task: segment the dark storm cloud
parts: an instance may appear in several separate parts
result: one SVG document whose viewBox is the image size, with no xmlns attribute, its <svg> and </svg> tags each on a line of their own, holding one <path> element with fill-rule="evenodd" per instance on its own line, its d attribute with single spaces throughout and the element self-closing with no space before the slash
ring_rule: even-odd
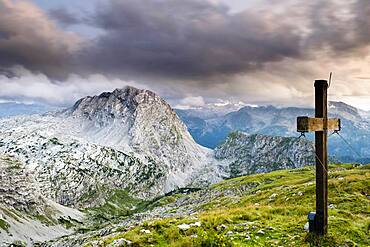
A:
<svg viewBox="0 0 370 247">
<path fill-rule="evenodd" d="M 257 8 L 251 8 L 239 13 L 231 13 L 226 6 L 203 0 L 147 0 L 144 5 L 141 1 L 129 0 L 122 1 L 112 0 L 99 6 L 96 13 L 90 20 L 90 24 L 105 30 L 105 34 L 101 36 L 81 53 L 83 62 L 92 69 L 112 74 L 139 75 L 157 76 L 167 78 L 195 79 L 226 75 L 233 75 L 262 69 L 266 63 L 278 62 L 286 58 L 292 58 L 302 60 L 312 59 L 312 54 L 325 49 L 338 55 L 366 54 L 361 50 L 370 44 L 370 10 L 367 1 L 359 0 L 352 3 L 347 1 L 332 1 L 316 0 L 305 3 L 295 0 L 289 0 L 285 2 L 272 0 L 265 1 Z M 282 8 L 281 14 L 273 11 L 278 8 Z"/>
<path fill-rule="evenodd" d="M 4 32 L 0 32 L 0 40 L 3 39 L 4 39 L 4 40 L 9 38 L 10 37 L 9 33 Z"/>
<path fill-rule="evenodd" d="M 362 44 L 367 45 L 370 43 L 370 3 L 367 1 L 362 0 L 358 0 L 354 5 L 353 13 L 355 17 L 356 15 L 355 22 L 355 26 L 357 30 L 357 38 Z"/>
<path fill-rule="evenodd" d="M 173 79 L 198 81 L 200 85 L 209 78 L 215 79 L 222 76 L 223 81 L 227 76 L 247 73 L 263 70 L 267 64 L 281 61 L 287 58 L 302 61 L 316 58 L 311 54 L 326 49 L 338 55 L 366 54 L 362 49 L 370 45 L 370 7 L 366 0 L 353 1 L 315 0 L 304 2 L 297 0 L 278 1 L 274 0 L 261 1 L 255 6 L 238 13 L 232 13 L 227 6 L 204 0 L 120 0 L 101 1 L 92 15 L 77 17 L 65 9 L 55 9 L 46 14 L 39 8 L 29 2 L 23 1 L 0 0 L 0 68 L 20 64 L 33 71 L 38 71 L 53 77 L 75 73 L 84 74 L 99 73 L 111 76 L 123 76 L 130 79 L 143 78 L 151 79 L 155 77 L 169 81 Z M 53 20 L 66 25 L 78 24 L 92 26 L 103 31 L 96 37 L 81 44 L 81 39 L 75 34 L 58 29 Z"/>
<path fill-rule="evenodd" d="M 57 9 L 47 12 L 29 1 L 0 0 L 0 98 L 39 99 L 56 104 L 71 102 L 81 96 L 121 87 L 134 81 L 142 83 L 138 87 L 151 89 L 168 98 L 186 98 L 185 103 L 203 99 L 237 97 L 256 104 L 267 102 L 285 104 L 311 102 L 313 78 L 325 78 L 329 71 L 334 71 L 336 82 L 332 92 L 339 95 L 370 95 L 370 84 L 366 82 L 368 75 L 370 40 L 370 4 L 364 0 L 313 0 L 309 1 L 293 0 L 268 0 L 252 1 L 254 5 L 241 12 L 231 12 L 227 6 L 219 4 L 217 0 L 105 0 L 88 12 L 76 10 L 77 16 L 68 11 L 75 11 L 74 6 L 66 6 L 66 10 Z"/>
<path fill-rule="evenodd" d="M 79 24 L 83 21 L 82 20 L 80 17 L 64 8 L 57 8 L 49 11 L 49 16 L 53 19 L 57 20 L 60 23 L 67 26 L 70 25 Z"/>
<path fill-rule="evenodd" d="M 97 9 L 97 12 L 93 19 L 93 23 L 107 32 L 93 44 L 81 53 L 86 54 L 85 61 L 93 61 L 92 68 L 111 73 L 142 73 L 180 78 L 204 77 L 218 75 L 239 73 L 258 68 L 267 62 L 279 61 L 285 57 L 300 57 L 300 45 L 301 37 L 295 33 L 294 26 L 282 23 L 277 20 L 273 23 L 252 11 L 247 11 L 236 14 L 231 14 L 226 6 L 213 4 L 207 1 L 199 0 L 175 0 L 167 1 L 149 0 L 144 3 L 135 0 L 117 1 L 113 0 Z"/>
<path fill-rule="evenodd" d="M 65 74 L 69 57 L 77 47 L 79 40 L 77 35 L 64 32 L 60 30 L 52 23 L 44 12 L 30 2 L 20 1 L 0 0 L 0 67 L 9 67 L 17 64 L 22 65 L 28 68 L 36 71 L 40 71 L 48 75 L 56 75 Z"/>
<path fill-rule="evenodd" d="M 330 50 L 338 55 L 358 55 L 363 51 L 362 49 L 369 46 L 370 42 L 370 5 L 368 1 L 361 0 L 353 1 L 329 1 L 319 0 L 309 3 L 307 10 L 307 16 L 305 17 L 309 22 L 309 27 L 311 28 L 311 32 L 306 41 L 307 47 L 302 47 L 307 49 L 310 48 L 318 49 L 329 48 Z M 365 52 L 363 55 L 367 55 Z"/>
</svg>

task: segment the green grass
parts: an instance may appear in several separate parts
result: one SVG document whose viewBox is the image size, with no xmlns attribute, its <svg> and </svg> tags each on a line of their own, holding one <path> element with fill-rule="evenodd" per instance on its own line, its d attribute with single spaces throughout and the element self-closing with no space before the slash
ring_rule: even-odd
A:
<svg viewBox="0 0 370 247">
<path fill-rule="evenodd" d="M 53 144 L 54 145 L 64 145 L 62 144 L 61 144 L 58 138 L 54 137 L 50 139 L 49 138 L 49 143 Z"/>
<path fill-rule="evenodd" d="M 317 238 L 304 231 L 303 227 L 307 220 L 307 213 L 315 210 L 315 194 L 314 171 L 313 167 L 307 167 L 302 169 L 277 171 L 266 174 L 253 175 L 226 180 L 210 188 L 209 193 L 221 192 L 209 202 L 200 206 L 199 212 L 192 216 L 175 218 L 162 219 L 146 222 L 128 231 L 103 238 L 103 246 L 111 244 L 115 239 L 124 238 L 133 242 L 135 246 L 280 246 L 370 246 L 370 166 L 354 167 L 350 165 L 330 166 L 329 181 L 329 223 L 329 232 L 325 238 Z M 198 221 L 202 223 L 200 227 L 192 227 L 188 230 L 180 230 L 177 226 L 183 223 L 190 224 Z M 139 232 L 143 229 L 151 230 L 150 234 Z M 174 200 L 172 194 L 169 202 Z M 227 228 L 221 228 L 223 224 Z"/>
<path fill-rule="evenodd" d="M 146 202 L 139 199 L 136 199 L 130 196 L 126 190 L 120 190 L 116 189 L 108 195 L 106 202 L 100 206 L 88 209 L 87 212 L 93 220 L 99 223 L 115 218 L 123 216 L 127 216 L 132 214 L 137 211 L 141 204 Z"/>
<path fill-rule="evenodd" d="M 5 220 L 1 219 L 0 220 L 0 229 L 7 231 L 8 231 L 8 229 L 10 226 L 9 225 Z"/>
</svg>

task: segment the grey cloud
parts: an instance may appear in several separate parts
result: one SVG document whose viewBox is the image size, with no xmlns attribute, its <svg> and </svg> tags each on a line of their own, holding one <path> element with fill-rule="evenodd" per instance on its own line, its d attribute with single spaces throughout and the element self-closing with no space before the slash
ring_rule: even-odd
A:
<svg viewBox="0 0 370 247">
<path fill-rule="evenodd" d="M 272 0 L 258 1 L 258 5 L 237 13 L 230 12 L 227 6 L 206 0 L 148 0 L 144 1 L 130 0 L 120 0 L 101 1 L 94 14 L 78 17 L 64 9 L 55 9 L 46 14 L 30 3 L 20 1 L 16 3 L 8 0 L 0 0 L 0 66 L 6 67 L 16 64 L 20 64 L 34 71 L 40 71 L 49 76 L 67 76 L 72 73 L 83 74 L 99 73 L 113 77 L 115 76 L 127 79 L 141 79 L 167 85 L 186 81 L 189 87 L 211 87 L 217 82 L 230 85 L 234 84 L 233 77 L 262 71 L 267 74 L 266 68 L 272 68 L 276 70 L 274 74 L 284 75 L 285 64 L 279 67 L 271 64 L 282 64 L 286 60 L 299 61 L 316 60 L 316 52 L 327 49 L 337 56 L 351 56 L 354 52 L 366 55 L 363 49 L 370 45 L 370 6 L 363 0 L 350 1 L 318 0 L 307 1 L 291 0 L 282 1 Z M 50 18 L 66 25 L 74 24 L 89 25 L 101 29 L 102 33 L 97 37 L 81 44 L 80 38 L 57 28 Z M 305 78 L 315 69 L 305 68 L 301 72 Z M 182 90 L 186 90 L 186 86 L 181 85 Z M 323 66 L 318 62 L 317 67 Z"/>
<path fill-rule="evenodd" d="M 77 35 L 65 32 L 59 29 L 52 23 L 44 12 L 28 1 L 18 1 L 0 0 L 0 67 L 8 67 L 19 64 L 36 71 L 41 71 L 49 75 L 57 75 L 64 74 L 68 66 L 69 57 L 78 46 L 80 39 Z"/>
<path fill-rule="evenodd" d="M 84 21 L 82 19 L 82 18 L 64 8 L 57 8 L 49 11 L 49 16 L 53 19 L 57 20 L 60 23 L 67 26 L 70 25 L 79 24 Z"/>
<path fill-rule="evenodd" d="M 355 16 L 355 25 L 357 32 L 357 36 L 358 38 L 363 44 L 368 45 L 370 42 L 370 3 L 366 1 L 362 0 L 363 1 L 359 0 L 355 2 L 354 6 L 353 13 Z"/>
<path fill-rule="evenodd" d="M 93 44 L 80 54 L 86 54 L 84 61 L 95 69 L 115 74 L 139 73 L 137 74 L 159 75 L 172 78 L 193 78 L 235 74 L 259 68 L 266 62 L 278 61 L 286 57 L 300 57 L 300 47 L 301 37 L 295 33 L 295 27 L 283 23 L 279 24 L 277 19 L 275 24 L 251 11 L 234 14 L 229 13 L 229 9 L 223 5 L 216 5 L 204 0 L 173 0 L 167 1 L 149 0 L 142 4 L 142 2 L 132 0 L 120 1 L 113 0 L 106 4 L 97 8 L 97 12 L 93 19 L 96 25 L 104 29 L 107 33 L 102 36 Z"/>
<path fill-rule="evenodd" d="M 370 4 L 366 1 L 362 0 L 350 1 L 319 0 L 311 2 L 308 6 L 306 19 L 309 21 L 309 28 L 311 28 L 311 33 L 306 42 L 307 48 L 318 49 L 328 48 L 337 55 L 342 55 L 346 56 L 351 55 L 357 55 L 361 54 L 366 55 L 366 53 L 363 53 L 363 48 L 370 46 Z"/>
<path fill-rule="evenodd" d="M 317 51 L 326 50 L 340 56 L 364 54 L 363 49 L 370 45 L 370 6 L 362 0 L 353 1 L 315 0 L 304 3 L 296 0 L 279 1 L 269 0 L 262 2 L 258 8 L 251 8 L 239 13 L 231 13 L 226 5 L 216 4 L 203 0 L 149 0 L 144 3 L 133 0 L 112 0 L 99 6 L 95 15 L 90 18 L 90 24 L 105 30 L 105 34 L 101 36 L 81 52 L 81 59 L 86 69 L 117 75 L 141 76 L 146 74 L 149 78 L 156 77 L 170 79 L 186 79 L 207 81 L 206 78 L 216 78 L 222 76 L 223 81 L 227 76 L 246 73 L 262 69 L 268 63 L 281 61 L 287 58 L 304 60 L 313 59 Z M 283 10 L 278 13 L 274 10 L 279 8 Z"/>
<path fill-rule="evenodd" d="M 4 40 L 9 39 L 10 35 L 9 33 L 5 32 L 0 32 L 0 40 L 3 39 Z"/>
</svg>

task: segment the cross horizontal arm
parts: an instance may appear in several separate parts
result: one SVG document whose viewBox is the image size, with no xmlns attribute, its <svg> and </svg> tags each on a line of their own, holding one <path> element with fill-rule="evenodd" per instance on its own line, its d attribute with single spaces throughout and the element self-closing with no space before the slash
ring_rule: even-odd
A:
<svg viewBox="0 0 370 247">
<path fill-rule="evenodd" d="M 297 132 L 311 132 L 328 130 L 329 131 L 340 131 L 341 129 L 341 124 L 340 119 L 337 118 L 327 119 L 327 127 L 328 128 L 324 129 L 324 118 L 311 118 L 304 116 L 302 117 L 298 117 L 297 120 Z"/>
</svg>

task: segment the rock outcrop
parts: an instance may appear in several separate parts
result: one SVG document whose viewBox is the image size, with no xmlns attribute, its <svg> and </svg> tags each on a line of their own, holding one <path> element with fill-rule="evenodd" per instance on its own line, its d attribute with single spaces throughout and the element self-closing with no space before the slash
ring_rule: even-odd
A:
<svg viewBox="0 0 370 247">
<path fill-rule="evenodd" d="M 283 169 L 289 169 L 302 167 L 306 165 L 314 164 L 315 159 L 313 143 L 308 140 L 303 138 L 285 137 L 267 136 L 255 134 L 251 135 L 241 132 L 232 132 L 229 136 L 224 143 L 223 143 L 215 149 L 215 155 L 217 159 L 223 160 L 227 160 L 229 164 L 230 174 L 231 177 L 239 176 L 248 174 L 269 172 L 274 170 Z"/>
</svg>

